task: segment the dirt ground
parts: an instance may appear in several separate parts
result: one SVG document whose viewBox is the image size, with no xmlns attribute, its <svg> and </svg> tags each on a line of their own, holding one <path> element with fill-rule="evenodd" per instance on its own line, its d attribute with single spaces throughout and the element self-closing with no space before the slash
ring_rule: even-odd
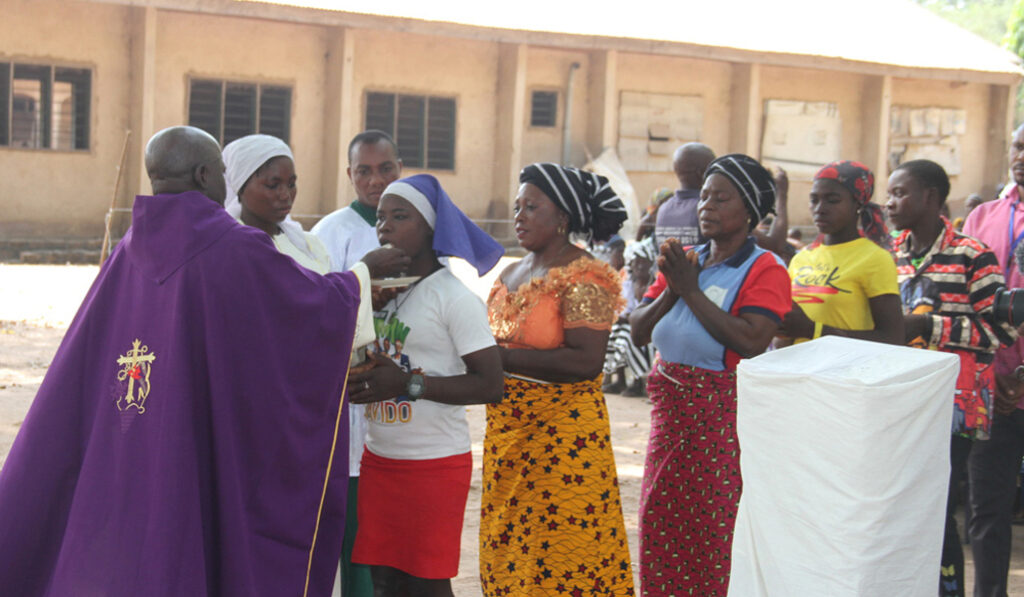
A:
<svg viewBox="0 0 1024 597">
<path fill-rule="evenodd" d="M 51 359 L 97 271 L 95 266 L 43 266 L 0 264 L 0 468 L 4 461 L 19 427 L 42 380 Z M 612 427 L 612 436 L 635 575 L 637 558 L 637 520 L 638 498 L 648 431 L 649 405 L 648 400 L 611 395 L 607 397 Z M 474 473 L 464 526 L 460 575 L 453 583 L 457 597 L 478 597 L 480 593 L 477 565 L 480 492 L 480 464 L 484 426 L 484 407 L 469 407 L 467 411 L 473 440 Z M 1024 595 L 1024 527 L 1016 527 L 1011 575 L 1011 595 Z M 486 295 L 494 276 L 477 280 L 473 274 L 464 274 L 465 268 L 455 268 L 476 292 Z M 971 587 L 970 550 L 966 548 L 968 583 Z"/>
</svg>

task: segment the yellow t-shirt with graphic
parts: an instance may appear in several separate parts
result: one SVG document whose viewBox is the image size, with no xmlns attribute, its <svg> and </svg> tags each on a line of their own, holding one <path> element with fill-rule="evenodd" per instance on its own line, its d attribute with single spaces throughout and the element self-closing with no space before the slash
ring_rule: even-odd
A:
<svg viewBox="0 0 1024 597">
<path fill-rule="evenodd" d="M 848 330 L 872 330 L 874 326 L 868 299 L 887 294 L 899 294 L 896 265 L 892 256 L 869 239 L 859 238 L 852 241 L 835 245 L 822 245 L 796 253 L 789 266 L 793 302 L 798 304 L 810 319 L 828 326 Z"/>
</svg>

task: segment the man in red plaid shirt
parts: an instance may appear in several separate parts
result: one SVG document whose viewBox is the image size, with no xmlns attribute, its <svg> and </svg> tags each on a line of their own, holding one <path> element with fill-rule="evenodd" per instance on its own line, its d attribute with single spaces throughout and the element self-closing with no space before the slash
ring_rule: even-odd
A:
<svg viewBox="0 0 1024 597">
<path fill-rule="evenodd" d="M 956 383 L 950 457 L 951 471 L 939 595 L 953 597 L 965 596 L 963 573 L 963 554 L 954 517 L 956 505 L 955 483 L 963 476 L 973 441 L 987 439 L 990 428 L 995 387 L 993 363 L 996 349 L 1015 340 L 1017 331 L 1009 324 L 996 322 L 993 311 L 996 290 L 1005 284 L 996 256 L 983 243 L 955 231 L 949 221 L 939 214 L 951 188 L 948 177 L 942 166 L 927 160 L 913 160 L 900 165 L 889 178 L 886 210 L 893 226 L 902 231 L 894 245 L 908 344 L 955 354 L 960 358 L 960 372 Z"/>
</svg>

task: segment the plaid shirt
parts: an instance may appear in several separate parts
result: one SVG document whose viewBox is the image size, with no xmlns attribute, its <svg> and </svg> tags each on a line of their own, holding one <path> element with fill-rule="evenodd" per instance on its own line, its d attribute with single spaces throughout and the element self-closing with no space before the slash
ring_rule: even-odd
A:
<svg viewBox="0 0 1024 597">
<path fill-rule="evenodd" d="M 910 252 L 909 231 L 904 231 L 896 240 L 894 248 L 904 314 L 925 314 L 931 321 L 930 334 L 910 344 L 957 354 L 961 361 L 961 370 L 956 385 L 953 433 L 970 436 L 986 436 L 989 429 L 994 385 L 993 363 L 995 351 L 1003 344 L 1012 344 L 1016 337 L 1016 330 L 1008 324 L 995 322 L 993 311 L 996 290 L 1005 284 L 996 256 L 981 242 L 955 231 L 947 219 L 943 218 L 944 230 L 916 266 Z"/>
</svg>

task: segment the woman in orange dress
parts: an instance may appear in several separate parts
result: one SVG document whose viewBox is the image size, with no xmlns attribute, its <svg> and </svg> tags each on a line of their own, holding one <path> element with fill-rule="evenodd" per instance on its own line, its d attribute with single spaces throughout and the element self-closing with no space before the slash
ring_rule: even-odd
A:
<svg viewBox="0 0 1024 597">
<path fill-rule="evenodd" d="M 570 233 L 601 241 L 616 233 L 627 214 L 604 177 L 554 164 L 534 164 L 521 171 L 519 192 L 514 204 L 516 236 L 528 255 L 502 272 L 487 302 L 491 327 L 498 342 L 506 377 L 504 399 L 488 406 L 484 458 L 480 560 L 483 595 L 634 595 L 634 585 L 611 444 L 607 409 L 601 387 L 605 347 L 620 301 L 621 282 L 615 271 L 569 241 Z"/>
</svg>

